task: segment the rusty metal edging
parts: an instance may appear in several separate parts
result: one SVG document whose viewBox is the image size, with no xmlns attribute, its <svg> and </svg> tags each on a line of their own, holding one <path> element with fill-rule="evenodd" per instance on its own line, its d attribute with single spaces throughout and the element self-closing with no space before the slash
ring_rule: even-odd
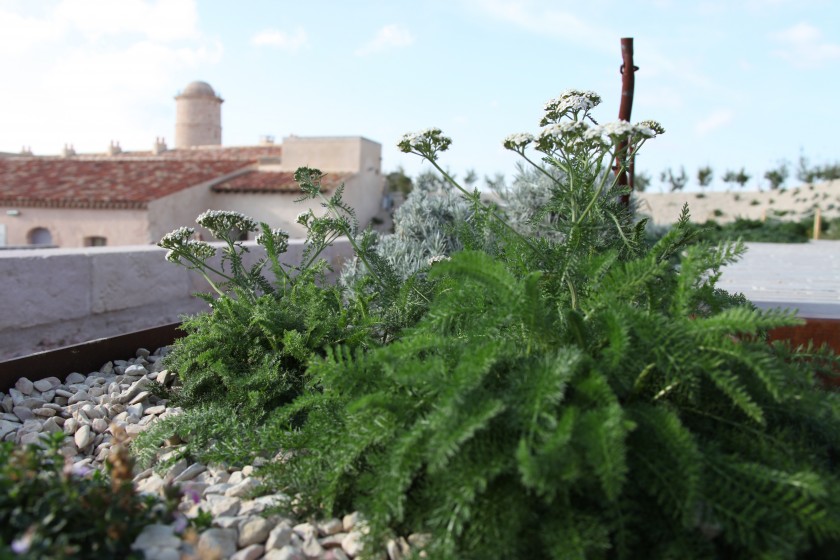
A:
<svg viewBox="0 0 840 560">
<path fill-rule="evenodd" d="M 0 362 L 0 391 L 7 392 L 22 376 L 34 381 L 53 376 L 63 379 L 71 373 L 78 372 L 86 375 L 91 372 L 99 370 L 102 365 L 111 360 L 134 358 L 137 348 L 146 348 L 151 351 L 170 344 L 185 334 L 178 329 L 182 323 L 178 322 L 107 338 L 103 338 Z"/>
</svg>

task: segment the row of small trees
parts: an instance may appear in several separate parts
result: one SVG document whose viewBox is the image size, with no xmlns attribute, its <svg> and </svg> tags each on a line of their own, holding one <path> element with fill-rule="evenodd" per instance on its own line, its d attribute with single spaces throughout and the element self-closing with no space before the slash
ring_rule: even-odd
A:
<svg viewBox="0 0 840 560">
<path fill-rule="evenodd" d="M 805 156 L 800 156 L 796 173 L 796 178 L 803 183 L 810 183 L 840 179 L 840 162 L 832 164 L 811 166 Z M 684 167 L 681 165 L 677 174 L 670 167 L 661 172 L 659 178 L 661 183 L 669 187 L 670 192 L 682 191 L 689 182 L 689 178 Z M 790 175 L 789 163 L 783 160 L 778 166 L 765 172 L 763 176 L 772 191 L 781 188 Z M 744 188 L 752 177 L 743 167 L 739 170 L 727 170 L 721 178 L 724 183 Z M 696 175 L 696 184 L 704 189 L 711 185 L 714 178 L 714 170 L 708 165 L 698 169 Z M 645 191 L 650 185 L 652 180 L 649 174 L 642 172 L 636 174 L 634 186 L 637 191 Z"/>
</svg>

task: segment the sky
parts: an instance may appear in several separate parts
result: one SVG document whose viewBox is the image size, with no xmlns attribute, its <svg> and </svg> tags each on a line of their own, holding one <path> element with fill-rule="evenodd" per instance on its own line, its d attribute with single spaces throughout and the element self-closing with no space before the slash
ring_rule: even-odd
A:
<svg viewBox="0 0 840 560">
<path fill-rule="evenodd" d="M 261 136 L 363 136 L 383 144 L 383 172 L 402 168 L 412 176 L 431 167 L 419 157 L 400 153 L 395 145 L 403 133 L 436 126 L 453 139 L 452 147 L 439 158 L 442 165 L 460 177 L 472 169 L 481 177 L 501 174 L 512 180 L 518 156 L 502 148 L 501 142 L 510 132 L 538 132 L 544 103 L 569 88 L 596 91 L 604 100 L 593 112 L 600 123 L 617 120 L 621 89 L 621 37 L 633 37 L 637 67 L 632 121 L 656 119 L 667 132 L 645 145 L 637 160 L 637 169 L 654 177 L 650 190 L 668 189 L 658 180 L 662 170 L 685 168 L 695 189 L 697 168 L 710 165 L 715 173 L 713 188 L 724 188 L 720 179 L 726 170 L 744 168 L 752 177 L 747 188 L 766 186 L 763 174 L 786 160 L 795 168 L 801 154 L 815 165 L 840 162 L 840 2 L 829 0 L 586 0 L 432 0 L 332 1 L 238 0 L 0 0 L 0 152 L 18 152 L 26 145 L 37 155 L 56 155 L 68 143 L 79 153 L 104 152 L 112 140 L 126 150 L 149 150 L 157 136 L 174 145 L 175 95 L 194 79 L 209 82 L 222 98 L 223 145 L 255 145 Z"/>
</svg>

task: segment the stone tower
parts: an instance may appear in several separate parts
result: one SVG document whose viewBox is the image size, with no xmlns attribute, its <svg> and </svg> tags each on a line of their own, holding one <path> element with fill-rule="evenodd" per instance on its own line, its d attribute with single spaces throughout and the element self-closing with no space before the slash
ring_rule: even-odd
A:
<svg viewBox="0 0 840 560">
<path fill-rule="evenodd" d="M 221 106 L 223 99 L 217 96 L 210 84 L 200 81 L 194 81 L 187 85 L 183 91 L 175 97 L 176 103 L 176 115 L 175 148 L 189 148 L 194 146 L 213 145 L 221 145 Z"/>
</svg>

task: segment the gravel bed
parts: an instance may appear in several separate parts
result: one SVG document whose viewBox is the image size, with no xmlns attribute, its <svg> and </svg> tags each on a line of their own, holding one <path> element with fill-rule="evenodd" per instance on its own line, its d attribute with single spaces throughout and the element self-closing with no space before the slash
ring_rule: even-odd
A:
<svg viewBox="0 0 840 560">
<path fill-rule="evenodd" d="M 238 469 L 192 463 L 182 458 L 161 475 L 150 469 L 135 473 L 135 486 L 138 492 L 162 496 L 167 485 L 179 486 L 182 498 L 177 510 L 184 515 L 169 524 L 148 525 L 131 546 L 150 560 L 222 559 L 247 560 L 345 560 L 357 557 L 362 549 L 362 539 L 366 529 L 362 515 L 356 511 L 340 519 L 306 520 L 263 513 L 288 497 L 280 494 L 250 498 L 259 484 L 254 465 Z M 0 393 L 0 439 L 22 445 L 36 443 L 48 434 L 62 431 L 67 435 L 61 450 L 79 472 L 86 468 L 103 469 L 117 430 L 123 430 L 130 438 L 143 431 L 159 419 L 182 412 L 149 392 L 152 380 L 170 387 L 176 377 L 161 365 L 168 348 L 153 352 L 140 348 L 133 359 L 108 362 L 97 371 L 88 374 L 72 373 L 63 380 L 53 377 L 33 382 L 22 376 L 8 393 Z M 385 560 L 403 560 L 414 547 L 421 548 L 426 541 L 425 534 L 390 540 L 379 556 Z M 186 518 L 194 518 L 200 511 L 211 512 L 212 526 L 199 533 L 185 530 Z M 182 442 L 173 441 L 161 451 L 161 460 L 175 457 Z"/>
</svg>

